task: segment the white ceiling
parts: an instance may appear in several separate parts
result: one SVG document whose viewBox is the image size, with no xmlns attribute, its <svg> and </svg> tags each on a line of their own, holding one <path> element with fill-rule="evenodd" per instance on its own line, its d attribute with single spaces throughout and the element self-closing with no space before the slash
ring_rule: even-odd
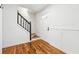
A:
<svg viewBox="0 0 79 59">
<path fill-rule="evenodd" d="M 32 12 L 36 13 L 40 11 L 48 6 L 48 4 L 21 4 L 20 6 L 30 9 Z"/>
</svg>

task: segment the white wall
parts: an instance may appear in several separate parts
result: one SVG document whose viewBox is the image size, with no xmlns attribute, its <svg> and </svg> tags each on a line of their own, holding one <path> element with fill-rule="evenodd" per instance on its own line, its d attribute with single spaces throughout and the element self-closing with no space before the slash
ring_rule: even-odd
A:
<svg viewBox="0 0 79 59">
<path fill-rule="evenodd" d="M 0 7 L 0 53 L 2 53 L 2 9 Z"/>
<path fill-rule="evenodd" d="M 3 12 L 2 18 L 3 17 L 3 44 L 2 44 L 2 47 L 4 48 L 4 47 L 8 47 L 13 45 L 21 44 L 21 43 L 26 43 L 29 42 L 29 33 L 24 29 L 17 24 L 17 10 L 18 10 L 18 7 L 21 7 L 17 5 L 13 5 L 11 4 L 9 5 L 9 4 L 5 4 L 3 5 L 4 8 L 3 8 L 3 11 L 2 12 Z M 27 12 L 25 12 L 26 14 Z M 26 15 L 27 16 L 27 15 Z M 27 18 L 28 18 L 28 17 Z"/>
<path fill-rule="evenodd" d="M 66 53 L 79 53 L 79 46 L 78 48 L 79 42 L 79 7 L 78 9 L 79 5 L 51 5 L 45 9 L 37 14 L 36 21 L 37 26 L 35 27 L 37 27 L 37 31 L 36 31 L 39 36 L 43 38 L 43 39 L 47 41 L 54 46 L 60 49 Z M 49 26 L 49 31 L 47 31 L 47 29 Z"/>
</svg>

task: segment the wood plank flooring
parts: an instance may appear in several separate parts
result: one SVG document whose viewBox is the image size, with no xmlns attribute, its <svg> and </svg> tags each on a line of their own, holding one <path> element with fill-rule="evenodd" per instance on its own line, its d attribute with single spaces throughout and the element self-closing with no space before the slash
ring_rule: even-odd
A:
<svg viewBox="0 0 79 59">
<path fill-rule="evenodd" d="M 50 45 L 50 44 L 43 40 L 39 39 L 37 40 L 32 41 L 31 45 L 30 43 L 18 44 L 20 45 L 18 45 L 6 48 L 3 48 L 2 51 L 3 54 L 63 54 L 65 53 L 60 50 Z"/>
</svg>

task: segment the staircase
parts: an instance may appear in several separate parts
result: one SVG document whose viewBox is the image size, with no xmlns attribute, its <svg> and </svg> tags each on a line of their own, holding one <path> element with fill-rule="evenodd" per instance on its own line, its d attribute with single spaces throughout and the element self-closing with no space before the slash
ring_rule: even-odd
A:
<svg viewBox="0 0 79 59">
<path fill-rule="evenodd" d="M 30 41 L 31 43 L 31 22 L 30 22 L 22 16 L 19 12 L 18 10 L 17 13 L 17 24 L 18 24 L 22 27 L 27 31 L 29 32 Z"/>
</svg>

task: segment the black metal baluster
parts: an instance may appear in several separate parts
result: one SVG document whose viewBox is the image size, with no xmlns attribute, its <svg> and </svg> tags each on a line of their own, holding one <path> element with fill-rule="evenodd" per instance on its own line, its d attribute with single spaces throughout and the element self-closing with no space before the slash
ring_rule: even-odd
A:
<svg viewBox="0 0 79 59">
<path fill-rule="evenodd" d="M 26 28 L 26 21 L 25 23 L 25 30 Z"/>
<path fill-rule="evenodd" d="M 24 19 L 22 17 L 22 25 L 24 29 Z"/>
<path fill-rule="evenodd" d="M 27 24 L 27 32 L 28 30 L 28 22 Z"/>
<path fill-rule="evenodd" d="M 24 30 L 25 28 L 25 20 L 23 20 L 24 24 Z"/>
<path fill-rule="evenodd" d="M 19 25 L 19 14 L 17 12 L 17 22 Z"/>
<path fill-rule="evenodd" d="M 31 40 L 31 21 L 30 23 L 30 42 Z"/>
<path fill-rule="evenodd" d="M 22 27 L 22 17 L 20 17 L 20 24 Z"/>
<path fill-rule="evenodd" d="M 27 21 L 26 23 L 26 31 L 27 29 Z"/>
</svg>

